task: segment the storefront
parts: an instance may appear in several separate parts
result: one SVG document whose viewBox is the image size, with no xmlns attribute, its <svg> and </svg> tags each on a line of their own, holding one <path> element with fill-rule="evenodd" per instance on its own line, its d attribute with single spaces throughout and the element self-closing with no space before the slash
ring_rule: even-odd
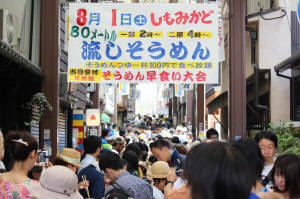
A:
<svg viewBox="0 0 300 199">
<path fill-rule="evenodd" d="M 26 125 L 32 118 L 33 109 L 29 108 L 27 104 L 29 102 L 33 95 L 40 91 L 41 87 L 41 83 L 43 79 L 43 75 L 39 66 L 40 36 L 40 0 L 1 0 L 0 5 L 0 22 L 2 32 L 0 39 L 0 112 L 0 127 L 2 127 L 5 135 L 8 130 L 22 129 L 31 131 L 38 140 L 39 136 L 39 125 Z"/>
</svg>

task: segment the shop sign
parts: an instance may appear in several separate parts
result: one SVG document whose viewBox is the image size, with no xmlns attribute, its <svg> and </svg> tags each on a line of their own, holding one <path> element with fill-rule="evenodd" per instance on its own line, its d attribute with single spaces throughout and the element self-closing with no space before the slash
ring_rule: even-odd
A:
<svg viewBox="0 0 300 199">
<path fill-rule="evenodd" d="M 111 117 L 104 113 L 102 113 L 101 116 L 101 121 L 108 123 L 110 123 L 111 119 Z"/>
<path fill-rule="evenodd" d="M 218 83 L 219 42 L 218 21 L 218 3 L 188 4 L 154 4 L 150 3 L 144 4 L 132 4 L 125 6 L 124 3 L 105 4 L 101 3 L 71 3 L 69 9 L 70 22 L 69 30 L 68 81 L 70 82 L 143 83 Z"/>
<path fill-rule="evenodd" d="M 99 126 L 100 124 L 100 113 L 99 109 L 86 109 L 86 126 Z"/>
</svg>

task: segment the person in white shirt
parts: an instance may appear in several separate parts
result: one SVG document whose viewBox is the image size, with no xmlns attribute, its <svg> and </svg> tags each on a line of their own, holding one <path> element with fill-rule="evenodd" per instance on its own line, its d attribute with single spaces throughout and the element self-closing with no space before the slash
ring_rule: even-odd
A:
<svg viewBox="0 0 300 199">
<path fill-rule="evenodd" d="M 97 157 L 101 150 L 101 146 L 102 142 L 101 139 L 96 136 L 90 136 L 86 138 L 85 138 L 83 142 L 84 153 L 83 158 L 80 163 L 80 165 L 84 168 L 92 164 L 92 165 L 96 167 L 96 169 L 100 171 L 98 162 L 97 161 Z M 78 168 L 78 173 L 80 172 L 82 168 Z"/>
<path fill-rule="evenodd" d="M 264 168 L 261 175 L 261 181 L 264 186 L 270 191 L 273 186 L 271 179 L 271 171 L 274 165 L 274 163 L 276 159 L 275 155 L 277 148 L 278 141 L 276 136 L 273 132 L 267 131 L 264 131 L 260 132 L 255 135 L 255 139 L 258 144 L 262 154 L 265 160 L 264 164 Z"/>
</svg>

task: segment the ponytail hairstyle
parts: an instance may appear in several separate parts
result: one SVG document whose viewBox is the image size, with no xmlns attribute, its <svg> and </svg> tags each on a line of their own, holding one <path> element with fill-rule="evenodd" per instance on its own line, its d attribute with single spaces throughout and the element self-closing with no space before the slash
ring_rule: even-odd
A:
<svg viewBox="0 0 300 199">
<path fill-rule="evenodd" d="M 26 131 L 10 131 L 5 138 L 5 155 L 4 159 L 6 164 L 6 167 L 8 171 L 12 168 L 16 160 L 17 161 L 25 161 L 29 156 L 32 151 L 37 151 L 38 149 L 38 144 L 36 140 L 31 134 Z"/>
</svg>

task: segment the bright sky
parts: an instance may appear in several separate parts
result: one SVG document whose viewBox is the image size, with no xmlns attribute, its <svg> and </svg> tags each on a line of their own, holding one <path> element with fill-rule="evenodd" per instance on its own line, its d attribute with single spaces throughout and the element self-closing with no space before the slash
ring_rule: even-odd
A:
<svg viewBox="0 0 300 199">
<path fill-rule="evenodd" d="M 157 96 L 157 84 L 138 84 L 137 86 L 137 90 L 140 90 L 140 97 L 136 102 L 136 114 L 153 114 L 156 112 Z"/>
</svg>

